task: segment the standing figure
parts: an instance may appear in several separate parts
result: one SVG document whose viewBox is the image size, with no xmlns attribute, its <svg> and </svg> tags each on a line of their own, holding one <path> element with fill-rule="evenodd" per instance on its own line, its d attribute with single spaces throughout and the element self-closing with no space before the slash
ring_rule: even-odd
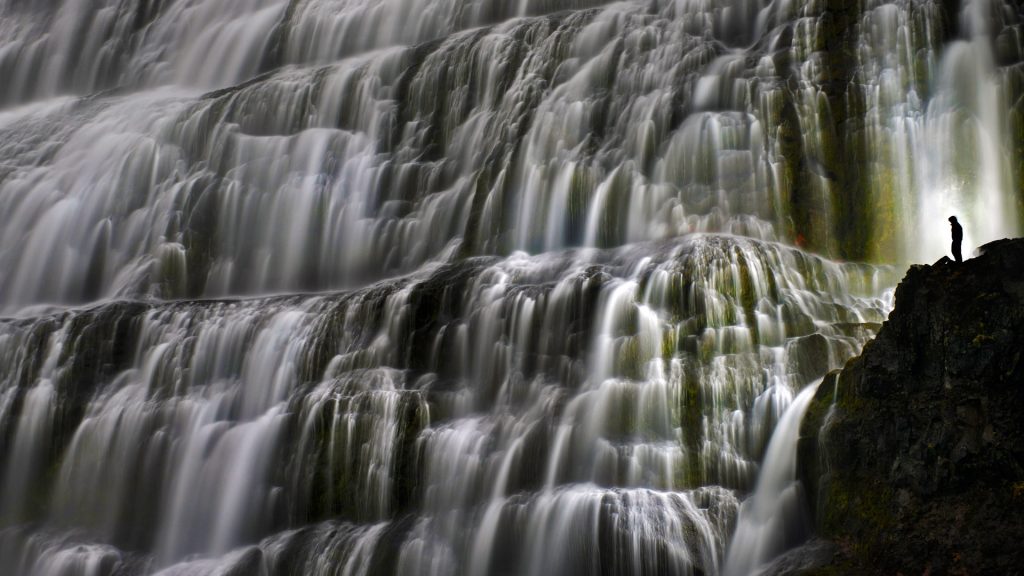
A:
<svg viewBox="0 0 1024 576">
<path fill-rule="evenodd" d="M 961 248 L 961 244 L 963 236 L 963 231 L 955 216 L 950 216 L 948 219 L 951 225 L 952 241 L 951 249 L 956 262 L 962 262 Z"/>
</svg>

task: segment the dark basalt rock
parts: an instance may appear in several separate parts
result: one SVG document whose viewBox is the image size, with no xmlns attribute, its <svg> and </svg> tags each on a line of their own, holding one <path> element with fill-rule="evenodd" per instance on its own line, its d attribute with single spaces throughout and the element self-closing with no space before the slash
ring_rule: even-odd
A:
<svg viewBox="0 0 1024 576">
<path fill-rule="evenodd" d="M 814 538 L 801 546 L 782 554 L 768 565 L 757 572 L 757 576 L 782 576 L 800 574 L 813 574 L 819 570 L 826 570 L 835 560 L 838 548 L 835 543 L 818 538 Z"/>
<path fill-rule="evenodd" d="M 1024 340 L 1024 239 L 997 241 L 982 247 L 982 255 L 959 265 L 944 258 L 932 266 L 912 266 L 896 291 L 896 306 L 874 340 L 840 372 L 831 373 L 820 387 L 802 425 L 798 469 L 809 495 L 820 535 L 837 545 L 837 553 L 827 565 L 783 571 L 792 574 L 1024 574 Z"/>
</svg>

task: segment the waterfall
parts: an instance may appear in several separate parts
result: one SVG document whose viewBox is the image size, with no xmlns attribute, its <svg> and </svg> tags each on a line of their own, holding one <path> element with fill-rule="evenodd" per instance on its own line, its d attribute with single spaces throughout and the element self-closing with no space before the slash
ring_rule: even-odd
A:
<svg viewBox="0 0 1024 576">
<path fill-rule="evenodd" d="M 724 571 L 728 575 L 741 575 L 748 574 L 804 538 L 809 531 L 808 513 L 800 484 L 796 475 L 796 455 L 801 421 L 819 385 L 819 381 L 801 391 L 782 416 L 765 453 L 765 465 L 752 496 L 742 505 Z"/>
<path fill-rule="evenodd" d="M 909 262 L 938 259 L 948 246 L 948 215 L 964 223 L 966 254 L 987 240 L 1022 233 L 1024 208 L 1024 10 L 1013 0 L 664 0 L 605 3 L 592 0 L 0 0 L 0 381 L 0 567 L 17 576 L 508 574 L 744 574 L 786 547 L 766 545 L 792 526 L 769 529 L 751 519 L 794 456 L 789 446 L 814 383 L 858 353 L 890 312 L 892 288 Z"/>
</svg>

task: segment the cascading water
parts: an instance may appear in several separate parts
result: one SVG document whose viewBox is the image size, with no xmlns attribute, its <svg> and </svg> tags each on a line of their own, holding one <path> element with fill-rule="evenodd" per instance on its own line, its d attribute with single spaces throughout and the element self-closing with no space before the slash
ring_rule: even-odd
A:
<svg viewBox="0 0 1024 576">
<path fill-rule="evenodd" d="M 261 574 L 745 574 L 780 551 L 765 500 L 792 488 L 786 462 L 808 386 L 855 354 L 884 319 L 901 264 L 943 254 L 949 213 L 964 222 L 966 251 L 987 240 L 1020 233 L 1024 206 L 1024 10 L 1011 0 L 726 0 L 599 3 L 591 0 L 466 1 L 462 0 L 0 0 L 0 548 L 3 573 L 64 576 Z"/>
</svg>

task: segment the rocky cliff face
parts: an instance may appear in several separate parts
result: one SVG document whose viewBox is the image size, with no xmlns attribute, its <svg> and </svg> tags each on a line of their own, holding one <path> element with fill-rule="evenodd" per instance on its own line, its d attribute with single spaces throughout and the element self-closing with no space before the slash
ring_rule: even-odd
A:
<svg viewBox="0 0 1024 576">
<path fill-rule="evenodd" d="M 912 267 L 896 291 L 896 307 L 874 340 L 840 372 L 832 373 L 819 389 L 801 428 L 799 470 L 813 506 L 820 534 L 835 543 L 835 553 L 827 568 L 814 569 L 814 573 L 993 574 L 1024 573 L 1024 282 L 1024 239 L 996 241 L 983 247 L 981 256 L 958 265 L 944 259 L 933 265 Z M 821 558 L 821 545 L 814 545 L 816 557 Z"/>
</svg>

